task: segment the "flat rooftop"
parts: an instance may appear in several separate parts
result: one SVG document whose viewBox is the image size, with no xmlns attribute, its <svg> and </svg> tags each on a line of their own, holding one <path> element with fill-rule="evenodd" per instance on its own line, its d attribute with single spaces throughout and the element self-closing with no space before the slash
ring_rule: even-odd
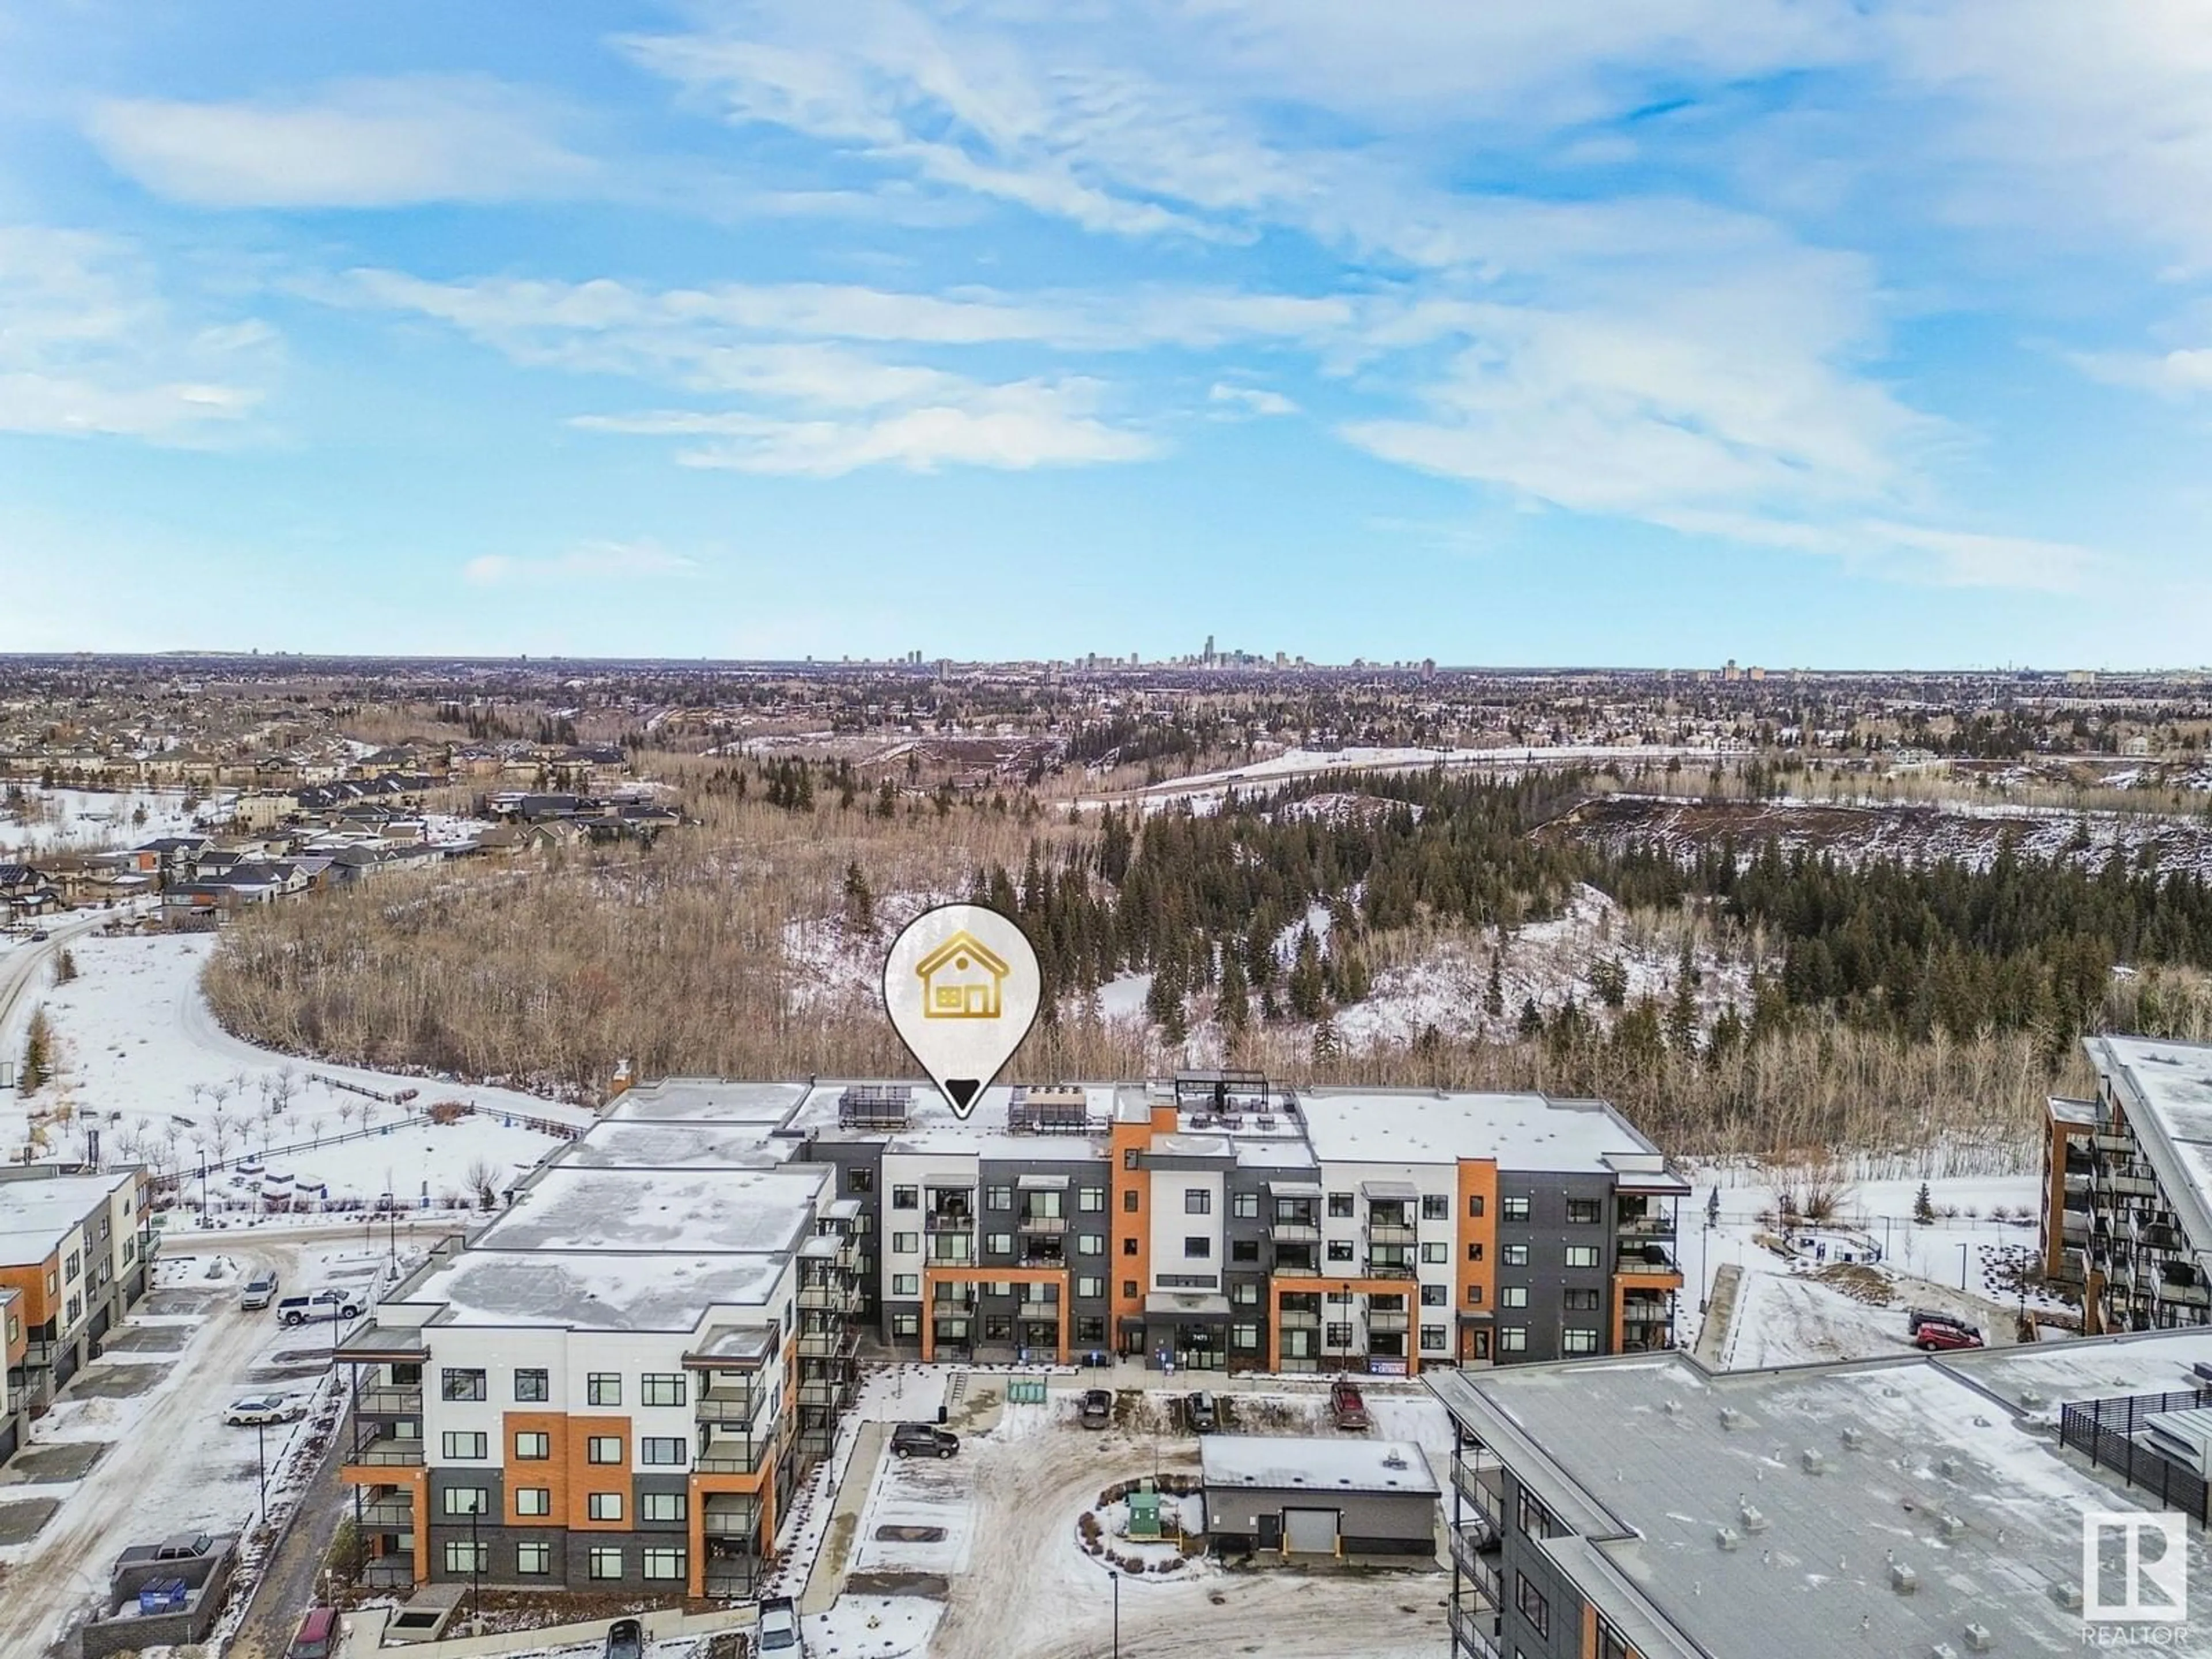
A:
<svg viewBox="0 0 2212 1659">
<path fill-rule="evenodd" d="M 2212 1045 L 2127 1036 L 2089 1038 L 2085 1045 L 2100 1071 L 2110 1070 L 2120 1079 L 2124 1110 L 2160 1180 L 2191 1244 L 2199 1250 L 2212 1250 Z"/>
<path fill-rule="evenodd" d="M 605 1115 L 610 1121 L 672 1122 L 702 1120 L 725 1122 L 756 1122 L 772 1127 L 781 1122 L 806 1094 L 808 1085 L 803 1083 L 750 1082 L 706 1078 L 672 1078 L 632 1087 L 613 1100 Z"/>
<path fill-rule="evenodd" d="M 883 1144 L 887 1152 L 921 1154 L 936 1152 L 1035 1162 L 1091 1162 L 1105 1156 L 1107 1125 L 1111 1119 L 1120 1085 L 1082 1085 L 1086 1117 L 1098 1127 L 1096 1133 L 1015 1132 L 1006 1126 L 1014 1085 L 997 1085 L 983 1091 L 968 1119 L 958 1118 L 932 1083 L 877 1079 L 841 1079 L 817 1081 L 784 1125 L 787 1133 L 815 1135 L 824 1143 Z M 846 1090 L 854 1087 L 912 1089 L 905 1127 L 886 1129 L 840 1124 L 840 1101 Z"/>
<path fill-rule="evenodd" d="M 1408 1442 L 1372 1440 L 1362 1437 L 1305 1437 L 1244 1435 L 1200 1436 L 1201 1471 L 1206 1486 L 1310 1493 L 1327 1492 L 1437 1497 L 1441 1490 L 1419 1445 Z"/>
<path fill-rule="evenodd" d="M 2039 1366 L 2059 1400 L 2165 1390 L 2206 1335 L 2167 1352 L 2159 1334 L 2118 1342 L 2092 1340 L 1952 1361 L 1913 1358 L 1715 1375 L 1680 1354 L 1423 1375 L 1424 1382 L 1579 1536 L 1551 1540 L 1544 1547 L 1624 1628 L 1674 1632 L 1639 1649 L 1737 1659 L 1930 1653 L 1941 1643 L 1964 1652 L 1968 1624 L 1986 1626 L 2000 1655 L 2073 1653 L 2082 1646 L 2082 1620 L 2056 1599 L 2061 1587 L 2080 1587 L 2084 1514 L 2155 1505 L 2058 1448 L 2046 1415 L 2023 1410 L 2005 1395 Z M 1917 1589 L 1902 1595 L 1889 1583 L 1893 1562 L 1914 1570 Z M 1733 1549 L 1721 1547 L 1722 1528 L 1739 1534 Z"/>
<path fill-rule="evenodd" d="M 1297 1090 L 1297 1099 L 1314 1152 L 1324 1163 L 1451 1163 L 1461 1158 L 1494 1158 L 1501 1169 L 1604 1175 L 1614 1173 L 1624 1155 L 1645 1162 L 1657 1158 L 1657 1149 L 1607 1103 L 1516 1093 L 1449 1093 L 1439 1091 L 1312 1087 Z"/>
<path fill-rule="evenodd" d="M 559 1167 L 575 1169 L 772 1169 L 789 1161 L 799 1149 L 796 1141 L 775 1136 L 771 1124 L 704 1120 L 676 1121 L 602 1121 L 566 1149 L 558 1158 Z"/>
<path fill-rule="evenodd" d="M 714 1310 L 763 1307 L 787 1267 L 787 1257 L 767 1254 L 575 1253 L 552 1249 L 506 1250 L 477 1247 L 465 1250 L 406 1295 L 409 1305 L 444 1304 L 429 1322 L 442 1325 L 617 1331 L 691 1332 Z"/>
<path fill-rule="evenodd" d="M 787 1252 L 811 1231 L 816 1208 L 835 1172 L 828 1166 L 790 1166 L 771 1170 L 576 1169 L 556 1163 L 524 1188 L 515 1204 L 472 1237 L 468 1249 L 501 1251 L 656 1252 L 670 1258 L 698 1254 Z"/>
<path fill-rule="evenodd" d="M 0 1266 L 35 1266 L 51 1255 L 64 1233 L 106 1204 L 117 1189 L 137 1179 L 136 1169 L 94 1175 L 21 1177 L 0 1181 Z"/>
</svg>

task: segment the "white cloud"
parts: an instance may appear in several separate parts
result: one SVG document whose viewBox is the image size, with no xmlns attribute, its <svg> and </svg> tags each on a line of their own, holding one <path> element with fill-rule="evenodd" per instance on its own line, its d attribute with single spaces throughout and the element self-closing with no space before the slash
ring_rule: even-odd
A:
<svg viewBox="0 0 2212 1659">
<path fill-rule="evenodd" d="M 140 252 L 130 243 L 76 231 L 26 226 L 0 226 L 0 431 L 78 436 L 107 435 L 184 443 L 237 423 L 254 410 L 263 395 L 255 384 L 275 336 L 254 319 L 192 328 L 177 319 Z"/>
<path fill-rule="evenodd" d="M 386 208 L 428 202 L 479 202 L 570 194 L 592 185 L 599 169 L 556 140 L 546 113 L 528 97 L 481 76 L 419 76 L 339 82 L 307 98 L 280 101 L 199 103 L 149 99 L 106 99 L 93 106 L 87 130 L 108 162 L 158 195 L 198 206 L 221 208 Z"/>
<path fill-rule="evenodd" d="M 2212 348 L 2179 348 L 2160 355 L 2129 352 L 2069 353 L 2067 359 L 2092 377 L 2114 384 L 2154 392 L 2166 397 L 2182 398 L 2212 391 Z"/>
<path fill-rule="evenodd" d="M 539 559 L 490 554 L 471 560 L 463 568 L 464 580 L 477 586 L 609 582 L 692 575 L 699 569 L 695 560 L 670 553 L 650 542 L 627 543 L 596 542 L 584 544 L 558 555 Z"/>
<path fill-rule="evenodd" d="M 1211 386 L 1208 395 L 1210 402 L 1247 415 L 1266 416 L 1290 416 L 1299 412 L 1299 405 L 1285 395 L 1269 389 L 1218 382 Z"/>
</svg>

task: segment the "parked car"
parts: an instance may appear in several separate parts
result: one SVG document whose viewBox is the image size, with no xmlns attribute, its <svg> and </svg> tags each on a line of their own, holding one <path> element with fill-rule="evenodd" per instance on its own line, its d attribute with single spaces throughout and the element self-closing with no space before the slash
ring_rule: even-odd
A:
<svg viewBox="0 0 2212 1659">
<path fill-rule="evenodd" d="M 338 1633 L 338 1616 L 335 1608 L 325 1605 L 312 1608 L 303 1618 L 286 1654 L 286 1659 L 330 1659 L 337 1646 Z"/>
<path fill-rule="evenodd" d="M 38 943 L 47 942 L 52 936 L 47 930 L 34 930 L 31 936 L 32 942 Z"/>
<path fill-rule="evenodd" d="M 760 1603 L 755 1644 L 756 1652 L 762 1654 L 781 1652 L 795 1655 L 804 1654 L 803 1640 L 797 1610 L 790 1597 L 763 1597 Z"/>
<path fill-rule="evenodd" d="M 296 1326 L 313 1322 L 337 1319 L 345 1320 L 358 1318 L 364 1310 L 365 1304 L 357 1293 L 326 1290 L 309 1295 L 285 1297 L 276 1304 L 278 1322 L 284 1326 Z"/>
<path fill-rule="evenodd" d="M 1372 1420 L 1359 1389 L 1349 1381 L 1340 1379 L 1332 1385 L 1329 1400 L 1329 1407 L 1334 1425 L 1340 1431 L 1361 1431 L 1371 1427 Z"/>
<path fill-rule="evenodd" d="M 223 1420 L 226 1425 L 238 1426 L 277 1424 L 290 1421 L 302 1413 L 301 1402 L 288 1395 L 269 1394 L 245 1397 L 234 1401 L 225 1410 Z"/>
<path fill-rule="evenodd" d="M 1913 1345 L 1924 1352 L 1980 1348 L 1984 1346 L 1984 1339 L 1979 1328 L 1959 1320 L 1936 1318 L 1923 1321 L 1912 1329 L 1911 1339 Z"/>
<path fill-rule="evenodd" d="M 1215 1399 L 1209 1392 L 1199 1391 L 1188 1396 L 1186 1404 L 1188 1419 L 1191 1431 L 1195 1433 L 1212 1432 L 1218 1425 L 1218 1415 Z"/>
<path fill-rule="evenodd" d="M 1114 1403 L 1113 1395 L 1105 1389 L 1091 1389 L 1085 1391 L 1081 1399 L 1080 1417 L 1082 1427 L 1104 1430 L 1111 1422 Z"/>
<path fill-rule="evenodd" d="M 644 1632 L 641 1621 L 635 1618 L 624 1618 L 615 1620 L 609 1627 L 605 1644 L 605 1659 L 644 1659 Z"/>
<path fill-rule="evenodd" d="M 240 1304 L 243 1309 L 251 1310 L 268 1308 L 275 1298 L 279 1286 L 279 1276 L 274 1270 L 254 1275 L 247 1280 L 241 1292 Z"/>
<path fill-rule="evenodd" d="M 900 1423 L 894 1427 L 890 1445 L 894 1455 L 902 1457 L 921 1455 L 949 1458 L 957 1454 L 960 1442 L 956 1434 L 935 1425 L 923 1423 Z"/>
</svg>

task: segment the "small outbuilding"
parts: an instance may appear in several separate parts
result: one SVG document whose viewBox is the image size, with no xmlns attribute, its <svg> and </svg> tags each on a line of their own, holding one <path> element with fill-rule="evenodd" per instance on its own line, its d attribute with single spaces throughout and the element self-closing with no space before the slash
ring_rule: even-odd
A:
<svg viewBox="0 0 2212 1659">
<path fill-rule="evenodd" d="M 1345 1438 L 1304 1438 L 1210 1434 L 1200 1438 L 1202 1472 L 1209 1540 L 1220 1554 L 1272 1553 L 1281 1556 L 1433 1555 L 1440 1487 L 1419 1446 L 1411 1443 Z"/>
</svg>

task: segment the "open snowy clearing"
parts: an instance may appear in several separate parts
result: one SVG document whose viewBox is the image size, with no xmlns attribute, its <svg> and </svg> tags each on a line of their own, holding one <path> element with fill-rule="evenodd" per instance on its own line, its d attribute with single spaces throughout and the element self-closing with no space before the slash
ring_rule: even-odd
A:
<svg viewBox="0 0 2212 1659">
<path fill-rule="evenodd" d="M 209 935 L 87 938 L 70 945 L 79 976 L 31 993 L 0 1037 L 0 1051 L 20 1056 L 30 1005 L 43 1006 L 55 1036 L 58 1079 L 33 1095 L 0 1097 L 0 1154 L 39 1144 L 40 1157 L 81 1157 L 88 1128 L 100 1131 L 103 1155 L 190 1172 L 209 1160 L 254 1155 L 265 1170 L 242 1175 L 230 1169 L 210 1178 L 207 1199 L 242 1217 L 258 1213 L 262 1194 L 324 1187 L 331 1201 L 369 1200 L 386 1192 L 416 1206 L 468 1202 L 471 1170 L 489 1171 L 496 1189 L 558 1145 L 559 1138 L 519 1124 L 517 1115 L 580 1127 L 592 1118 L 588 1109 L 511 1091 L 312 1063 L 264 1050 L 221 1030 L 198 988 L 198 973 L 214 944 Z M 412 1089 L 417 1107 L 450 1099 L 472 1103 L 476 1112 L 445 1126 L 405 1117 L 401 1108 L 370 1099 L 361 1089 L 387 1096 Z M 198 1182 L 183 1196 L 198 1204 Z M 269 1109 L 289 1088 L 282 1111 Z"/>
<path fill-rule="evenodd" d="M 0 806 L 0 853 L 29 856 L 129 847 L 162 836 L 205 833 L 210 825 L 227 823 L 231 814 L 231 795 L 200 795 L 197 809 L 187 811 L 185 791 L 137 789 L 106 792 L 21 785 L 22 805 L 18 812 Z"/>
</svg>

